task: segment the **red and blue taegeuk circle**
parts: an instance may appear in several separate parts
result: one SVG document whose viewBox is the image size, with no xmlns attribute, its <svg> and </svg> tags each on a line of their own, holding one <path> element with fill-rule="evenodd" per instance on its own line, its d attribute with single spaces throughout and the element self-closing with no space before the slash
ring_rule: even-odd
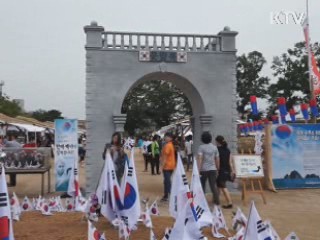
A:
<svg viewBox="0 0 320 240">
<path fill-rule="evenodd" d="M 292 133 L 292 132 L 291 128 L 287 125 L 281 125 L 277 127 L 275 131 L 276 136 L 281 139 L 286 139 L 290 138 L 290 137 Z"/>
</svg>

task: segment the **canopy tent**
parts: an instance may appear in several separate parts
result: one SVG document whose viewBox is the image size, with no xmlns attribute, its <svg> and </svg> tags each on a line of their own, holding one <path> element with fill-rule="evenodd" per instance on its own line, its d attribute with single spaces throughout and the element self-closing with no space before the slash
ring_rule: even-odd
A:
<svg viewBox="0 0 320 240">
<path fill-rule="evenodd" d="M 26 131 L 29 132 L 44 132 L 45 130 L 45 128 L 32 125 L 17 123 L 10 123 L 8 129 L 9 131 L 10 127 L 11 126 L 16 127 L 20 130 Z"/>
</svg>

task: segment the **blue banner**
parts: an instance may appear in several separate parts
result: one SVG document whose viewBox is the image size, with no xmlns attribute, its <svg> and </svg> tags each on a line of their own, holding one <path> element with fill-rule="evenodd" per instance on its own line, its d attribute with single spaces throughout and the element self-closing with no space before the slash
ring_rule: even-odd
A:
<svg viewBox="0 0 320 240">
<path fill-rule="evenodd" d="M 291 125 L 274 125 L 272 128 L 272 148 L 273 170 L 273 180 L 274 184 L 277 189 L 317 188 L 320 188 L 320 124 L 293 124 Z"/>
<path fill-rule="evenodd" d="M 61 119 L 57 119 L 55 122 L 55 181 L 56 179 L 55 190 L 58 192 L 68 192 L 68 186 L 71 174 L 73 174 L 72 171 L 75 165 L 78 161 L 78 124 L 77 120 Z"/>
</svg>

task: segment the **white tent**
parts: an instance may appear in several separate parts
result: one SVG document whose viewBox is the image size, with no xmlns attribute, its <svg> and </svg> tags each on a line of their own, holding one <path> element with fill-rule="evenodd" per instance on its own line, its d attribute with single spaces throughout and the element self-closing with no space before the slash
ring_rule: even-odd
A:
<svg viewBox="0 0 320 240">
<path fill-rule="evenodd" d="M 14 130 L 14 128 L 18 128 L 20 130 L 28 132 L 44 132 L 45 130 L 45 128 L 32 125 L 16 123 L 11 123 L 10 125 L 9 123 L 8 130 Z"/>
</svg>

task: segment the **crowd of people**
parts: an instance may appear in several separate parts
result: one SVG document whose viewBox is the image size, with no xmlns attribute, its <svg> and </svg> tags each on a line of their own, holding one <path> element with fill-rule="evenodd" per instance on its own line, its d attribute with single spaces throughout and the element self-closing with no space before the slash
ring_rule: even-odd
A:
<svg viewBox="0 0 320 240">
<path fill-rule="evenodd" d="M 114 164 L 117 178 L 120 184 L 124 173 L 125 165 L 128 159 L 124 146 L 136 146 L 142 154 L 144 159 L 144 172 L 147 172 L 149 168 L 152 175 L 163 175 L 164 193 L 161 201 L 165 202 L 169 200 L 171 185 L 171 179 L 177 164 L 177 158 L 179 153 L 186 166 L 186 171 L 189 171 L 193 161 L 193 156 L 196 156 L 203 190 L 206 191 L 206 184 L 208 183 L 212 193 L 212 203 L 216 205 L 220 205 L 220 193 L 225 197 L 226 203 L 222 208 L 230 209 L 233 207 L 231 197 L 226 185 L 226 181 L 234 181 L 235 176 L 232 161 L 232 156 L 227 143 L 223 136 L 217 136 L 214 144 L 212 134 L 208 132 L 203 132 L 201 139 L 202 143 L 197 150 L 193 153 L 193 141 L 192 136 L 182 137 L 177 137 L 168 131 L 163 138 L 157 135 L 146 137 L 142 137 L 136 140 L 132 138 L 122 139 L 121 134 L 116 132 L 112 136 L 111 142 L 105 146 L 102 156 L 105 160 L 106 153 L 109 149 Z"/>
</svg>

